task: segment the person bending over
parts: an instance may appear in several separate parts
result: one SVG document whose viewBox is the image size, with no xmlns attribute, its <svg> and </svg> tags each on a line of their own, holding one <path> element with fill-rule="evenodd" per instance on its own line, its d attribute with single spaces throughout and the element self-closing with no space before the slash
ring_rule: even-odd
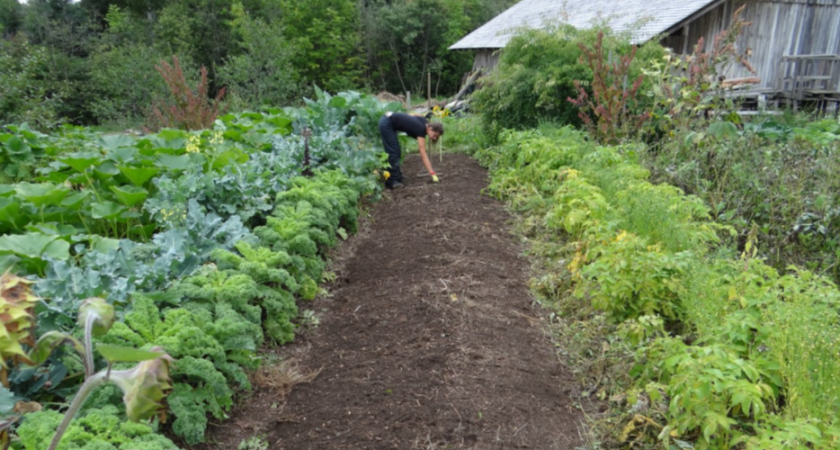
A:
<svg viewBox="0 0 840 450">
<path fill-rule="evenodd" d="M 439 180 L 432 167 L 426 151 L 425 144 L 427 136 L 434 143 L 444 134 L 443 124 L 438 122 L 430 123 L 423 117 L 415 116 L 403 113 L 386 112 L 379 122 L 379 128 L 385 150 L 388 155 L 390 177 L 386 181 L 386 188 L 395 189 L 403 187 L 404 178 L 400 169 L 401 149 L 397 136 L 397 132 L 404 132 L 410 137 L 417 140 L 422 161 L 425 167 L 431 176 L 433 182 L 437 183 Z"/>
</svg>

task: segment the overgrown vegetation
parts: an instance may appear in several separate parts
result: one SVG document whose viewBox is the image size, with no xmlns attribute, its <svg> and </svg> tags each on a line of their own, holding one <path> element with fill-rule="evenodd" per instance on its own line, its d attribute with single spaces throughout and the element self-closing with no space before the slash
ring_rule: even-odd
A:
<svg viewBox="0 0 840 450">
<path fill-rule="evenodd" d="M 605 28 L 579 30 L 567 25 L 559 25 L 544 29 L 523 31 L 515 36 L 500 53 L 498 70 L 485 79 L 483 88 L 475 94 L 475 108 L 480 114 L 485 132 L 495 139 L 501 129 L 524 129 L 536 127 L 541 121 L 552 121 L 577 125 L 583 125 L 578 107 L 569 102 L 570 98 L 579 98 L 582 89 L 586 96 L 592 96 L 593 64 L 603 69 L 611 67 L 611 62 L 602 58 L 612 58 L 617 63 L 635 53 L 625 70 L 631 80 L 636 80 L 642 73 L 642 69 L 665 54 L 663 48 L 655 43 L 649 43 L 636 50 L 630 45 L 628 36 L 615 33 Z M 623 88 L 623 77 L 617 80 L 609 79 L 607 73 L 598 73 L 600 83 L 611 85 L 617 82 Z M 584 57 L 597 43 L 599 51 L 596 59 Z"/>
<path fill-rule="evenodd" d="M 499 145 L 471 149 L 491 171 L 490 193 L 508 202 L 521 218 L 519 231 L 528 238 L 537 273 L 532 282 L 533 291 L 551 308 L 568 358 L 586 384 L 585 393 L 611 405 L 610 411 L 595 417 L 592 446 L 615 446 L 714 449 L 835 448 L 840 434 L 836 372 L 840 365 L 836 349 L 840 295 L 837 284 L 836 214 L 835 160 L 840 147 L 838 122 L 797 116 L 761 117 L 748 122 L 735 112 L 739 106 L 727 95 L 718 71 L 730 64 L 750 65 L 734 46 L 747 23 L 740 20 L 738 10 L 730 27 L 706 46 L 700 41 L 692 55 L 659 54 L 630 76 L 630 60 L 611 57 L 597 40 L 581 43 L 588 76 L 579 81 L 584 90 L 568 96 L 589 122 L 587 135 L 564 124 L 580 125 L 567 110 L 536 111 L 535 80 L 553 75 L 549 64 L 527 64 L 552 48 L 562 48 L 567 62 L 576 51 L 568 39 L 553 43 L 545 33 L 527 32 L 503 51 L 499 74 L 481 96 L 481 121 L 499 135 Z M 475 138 L 469 126 L 451 127 L 447 137 L 459 143 Z M 629 122 L 617 114 L 632 111 L 645 122 Z"/>
<path fill-rule="evenodd" d="M 305 108 L 274 109 L 264 113 L 222 114 L 210 129 L 191 131 L 167 129 L 151 136 L 102 135 L 83 128 L 65 127 L 50 136 L 16 126 L 0 137 L 0 143 L 16 155 L 32 155 L 0 188 L 2 236 L 0 240 L 0 267 L 28 276 L 43 302 L 20 303 L 3 320 L 9 331 L 2 356 L 13 363 L 1 371 L 6 384 L 0 391 L 0 402 L 7 428 L 16 421 L 17 448 L 42 450 L 51 438 L 62 416 L 45 405 L 62 405 L 74 399 L 68 419 L 78 413 L 58 448 L 174 449 L 174 444 L 156 434 L 164 430 L 188 444 L 202 442 L 209 419 L 223 419 L 233 404 L 235 391 L 251 389 L 247 373 L 259 367 L 258 349 L 265 343 L 283 344 L 293 340 L 300 321 L 297 303 L 315 298 L 325 272 L 324 252 L 357 229 L 357 201 L 376 192 L 374 170 L 381 166 L 375 124 L 384 111 L 400 109 L 354 91 L 333 96 L 319 91 Z M 138 414 L 117 389 L 97 386 L 108 377 L 94 373 L 93 343 L 71 345 L 82 357 L 58 347 L 81 331 L 75 320 L 86 297 L 104 297 L 120 319 L 97 333 L 95 345 L 110 364 L 161 353 L 143 351 L 123 360 L 104 350 L 118 348 L 159 349 L 175 361 L 162 386 Z M 167 406 L 154 422 L 114 427 L 128 418 L 147 418 L 165 393 Z M 109 379 L 138 396 L 120 377 L 132 371 L 116 364 Z M 43 346 L 30 340 L 31 322 L 37 314 L 38 333 L 48 339 Z M 39 405 L 28 414 L 12 414 L 16 404 Z"/>
<path fill-rule="evenodd" d="M 366 1 L 342 0 L 301 2 L 286 0 L 188 0 L 139 2 L 124 0 L 31 0 L 22 4 L 15 0 L 0 0 L 0 125 L 26 123 L 42 132 L 64 123 L 137 129 L 147 116 L 153 100 L 167 92 L 154 67 L 177 56 L 191 84 L 203 66 L 207 71 L 208 96 L 214 98 L 225 88 L 233 110 L 255 109 L 299 103 L 302 96 L 312 96 L 316 86 L 333 92 L 349 89 L 396 92 L 412 91 L 415 99 L 426 95 L 428 74 L 432 74 L 434 97 L 456 91 L 473 61 L 468 53 L 447 51 L 447 47 L 512 4 L 515 0 L 432 0 Z"/>
</svg>

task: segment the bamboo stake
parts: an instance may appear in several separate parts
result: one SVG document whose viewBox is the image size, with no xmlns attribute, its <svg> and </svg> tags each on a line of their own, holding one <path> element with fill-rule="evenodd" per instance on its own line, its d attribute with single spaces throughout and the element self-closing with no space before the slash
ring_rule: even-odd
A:
<svg viewBox="0 0 840 450">
<path fill-rule="evenodd" d="M 427 90 L 428 108 L 430 112 L 431 110 L 431 73 L 429 72 L 426 74 L 428 75 Z"/>
</svg>

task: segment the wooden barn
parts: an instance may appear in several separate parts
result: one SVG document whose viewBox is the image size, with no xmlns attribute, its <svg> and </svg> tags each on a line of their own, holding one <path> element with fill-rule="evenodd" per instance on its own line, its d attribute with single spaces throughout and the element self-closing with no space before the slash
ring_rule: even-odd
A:
<svg viewBox="0 0 840 450">
<path fill-rule="evenodd" d="M 750 50 L 749 61 L 758 74 L 752 75 L 739 65 L 734 65 L 725 75 L 727 79 L 756 77 L 761 80 L 743 91 L 745 95 L 759 95 L 794 100 L 823 99 L 840 102 L 840 0 L 523 0 L 451 46 L 450 50 L 474 50 L 475 54 L 474 68 L 493 69 L 498 62 L 498 53 L 519 28 L 537 28 L 549 23 L 567 23 L 579 28 L 585 28 L 595 23 L 608 23 L 614 30 L 631 32 L 635 44 L 658 38 L 661 43 L 679 53 L 691 52 L 701 36 L 710 45 L 715 35 L 729 26 L 735 10 L 746 4 L 741 17 L 751 23 L 737 43 L 740 51 Z"/>
</svg>

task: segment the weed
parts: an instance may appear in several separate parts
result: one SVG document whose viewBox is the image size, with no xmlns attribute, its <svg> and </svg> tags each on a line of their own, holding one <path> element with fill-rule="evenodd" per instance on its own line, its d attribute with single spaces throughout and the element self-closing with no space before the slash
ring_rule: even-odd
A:
<svg viewBox="0 0 840 450">
<path fill-rule="evenodd" d="M 262 436 L 253 436 L 240 442 L 237 448 L 239 450 L 268 450 L 270 446 L 268 441 Z"/>
<path fill-rule="evenodd" d="M 222 88 L 212 100 L 208 97 L 209 89 L 209 84 L 206 67 L 202 67 L 199 81 L 195 89 L 191 88 L 184 75 L 178 57 L 174 56 L 172 65 L 163 60 L 156 68 L 164 80 L 170 92 L 169 100 L 157 99 L 149 114 L 148 121 L 148 128 L 152 130 L 158 130 L 162 128 L 175 128 L 189 130 L 211 129 L 218 115 L 227 108 L 221 103 L 226 90 Z"/>
</svg>

